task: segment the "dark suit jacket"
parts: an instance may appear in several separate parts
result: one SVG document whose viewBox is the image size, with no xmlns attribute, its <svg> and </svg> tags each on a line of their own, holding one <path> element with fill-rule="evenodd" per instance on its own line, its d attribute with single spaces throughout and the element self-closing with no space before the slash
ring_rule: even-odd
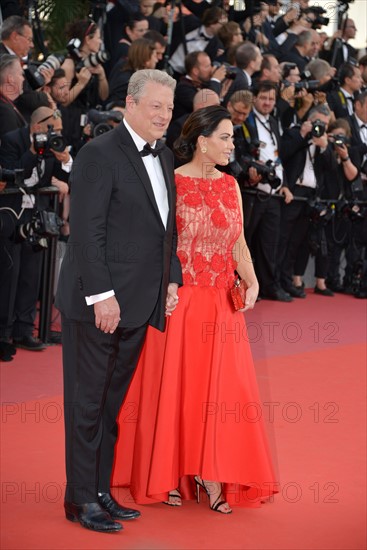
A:
<svg viewBox="0 0 367 550">
<path fill-rule="evenodd" d="M 23 175 L 25 179 L 31 176 L 33 168 L 37 166 L 37 156 L 30 151 L 30 140 L 29 127 L 24 127 L 13 131 L 3 136 L 0 149 L 0 165 L 5 168 L 12 170 L 17 169 L 24 169 Z M 63 181 L 68 183 L 69 174 L 63 170 L 61 164 L 52 153 L 46 153 L 43 165 L 43 172 L 37 188 L 51 185 L 51 181 L 52 175 Z M 1 200 L 4 206 L 4 201 L 18 212 L 21 210 L 22 195 L 4 195 Z M 50 201 L 50 197 L 46 195 L 40 195 L 37 201 L 37 209 L 42 210 L 51 206 Z M 7 187 L 13 186 L 8 183 Z"/>
<path fill-rule="evenodd" d="M 343 47 L 338 47 L 334 62 L 333 60 L 334 56 L 334 48 L 336 47 L 335 42 L 330 51 L 324 50 L 320 53 L 320 57 L 331 63 L 333 62 L 333 65 L 337 70 L 345 62 L 343 52 Z M 358 56 L 356 50 L 352 46 L 347 43 L 348 57 L 349 62 L 351 58 L 356 60 Z"/>
<path fill-rule="evenodd" d="M 298 178 L 302 175 L 305 165 L 308 146 L 308 137 L 303 138 L 300 133 L 300 127 L 296 126 L 286 130 L 282 136 L 280 150 L 280 157 L 282 161 L 285 173 L 288 188 L 294 192 Z M 314 163 L 315 174 L 318 188 L 318 194 L 323 187 L 324 172 L 327 168 L 327 151 L 321 154 L 319 148 L 316 148 Z"/>
<path fill-rule="evenodd" d="M 250 87 L 248 79 L 246 75 L 243 71 L 244 70 L 237 69 L 236 72 L 237 73 L 235 78 L 223 100 L 223 106 L 226 107 L 229 100 L 233 93 L 239 90 L 248 90 Z"/>
<path fill-rule="evenodd" d="M 334 113 L 336 118 L 345 118 L 350 122 L 350 117 L 348 109 L 348 104 L 349 100 L 345 97 L 341 90 L 337 90 L 329 93 L 327 96 L 328 103 L 330 108 Z"/>
<path fill-rule="evenodd" d="M 86 305 L 85 297 L 113 290 L 121 309 L 120 327 L 138 327 L 148 323 L 163 331 L 165 320 L 165 304 L 168 282 L 182 283 L 181 267 L 176 254 L 175 192 L 173 173 L 173 155 L 166 147 L 160 157 L 168 192 L 169 212 L 166 231 L 163 225 L 155 200 L 150 180 L 141 157 L 125 125 L 121 123 L 118 127 L 89 142 L 79 152 L 74 163 L 71 178 L 71 201 L 70 224 L 71 231 L 67 251 L 62 265 L 55 305 L 69 318 L 94 323 L 94 307 Z"/>
<path fill-rule="evenodd" d="M 9 132 L 26 126 L 26 121 L 13 105 L 9 103 L 0 94 L 0 139 L 4 135 Z"/>
<path fill-rule="evenodd" d="M 215 92 L 219 95 L 221 88 L 221 83 L 214 80 L 211 80 L 205 83 L 201 83 L 195 82 L 185 76 L 181 78 L 176 87 L 175 92 L 174 110 L 172 119 L 174 120 L 185 114 L 191 114 L 193 110 L 193 99 L 197 92 L 202 89 L 209 89 Z"/>
<path fill-rule="evenodd" d="M 353 117 L 349 117 L 349 121 L 352 133 L 351 144 L 353 146 L 357 146 L 363 156 L 365 154 L 367 153 L 367 143 L 364 143 L 361 138 L 359 127 L 358 123 L 355 117 L 355 115 L 351 116 Z"/>
</svg>

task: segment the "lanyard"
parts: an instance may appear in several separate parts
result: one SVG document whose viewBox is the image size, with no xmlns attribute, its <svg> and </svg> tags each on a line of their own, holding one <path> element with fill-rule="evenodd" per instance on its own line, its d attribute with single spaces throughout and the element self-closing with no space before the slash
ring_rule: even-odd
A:
<svg viewBox="0 0 367 550">
<path fill-rule="evenodd" d="M 276 141 L 275 141 L 273 133 L 271 129 L 262 121 L 261 121 L 259 117 L 255 114 L 255 117 L 258 122 L 264 127 L 269 134 L 271 138 L 272 142 L 272 144 L 276 147 L 277 145 Z"/>
</svg>

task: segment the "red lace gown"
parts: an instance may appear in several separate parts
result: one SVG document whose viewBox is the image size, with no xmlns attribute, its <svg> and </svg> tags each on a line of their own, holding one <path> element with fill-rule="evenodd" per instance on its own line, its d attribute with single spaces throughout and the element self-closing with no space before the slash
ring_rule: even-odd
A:
<svg viewBox="0 0 367 550">
<path fill-rule="evenodd" d="M 261 406 L 250 348 L 247 340 L 244 314 L 235 312 L 229 296 L 229 289 L 233 284 L 235 264 L 232 251 L 242 228 L 235 179 L 225 174 L 218 179 L 200 179 L 176 175 L 177 197 L 178 255 L 182 264 L 184 285 L 179 290 L 179 303 L 168 323 L 166 332 L 162 333 L 150 327 L 138 366 L 119 416 L 119 432 L 112 486 L 129 486 L 135 501 L 143 504 L 166 500 L 168 491 L 179 487 L 184 498 L 194 498 L 193 475 L 200 475 L 203 479 L 224 482 L 223 493 L 230 505 L 258 506 L 260 501 L 276 492 L 276 483 L 261 414 Z"/>
</svg>

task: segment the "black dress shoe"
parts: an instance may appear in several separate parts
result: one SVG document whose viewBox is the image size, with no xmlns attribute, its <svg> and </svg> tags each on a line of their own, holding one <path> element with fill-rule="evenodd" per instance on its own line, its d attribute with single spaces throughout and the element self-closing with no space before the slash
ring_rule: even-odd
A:
<svg viewBox="0 0 367 550">
<path fill-rule="evenodd" d="M 80 523 L 84 527 L 91 530 L 102 532 L 115 532 L 119 531 L 123 528 L 121 524 L 113 521 L 109 513 L 104 510 L 98 502 L 94 503 L 77 504 L 66 502 L 64 504 L 66 518 L 71 521 Z"/>
<path fill-rule="evenodd" d="M 16 354 L 16 349 L 11 343 L 3 341 L 0 341 L 0 361 L 9 362 L 13 360 L 13 356 Z"/>
<path fill-rule="evenodd" d="M 46 345 L 44 343 L 37 339 L 32 336 L 24 336 L 23 338 L 17 339 L 13 339 L 14 343 L 14 345 L 18 348 L 25 349 L 31 351 L 41 351 L 45 349 L 46 349 Z"/>
<path fill-rule="evenodd" d="M 282 289 L 277 289 L 277 290 L 264 296 L 264 298 L 271 299 L 277 301 L 285 302 L 289 302 L 293 301 L 293 298 L 286 292 Z"/>
<path fill-rule="evenodd" d="M 114 499 L 110 493 L 98 493 L 98 501 L 102 508 L 107 511 L 110 515 L 112 519 L 128 520 L 135 519 L 141 516 L 141 513 L 137 510 L 126 508 L 117 503 Z"/>
<path fill-rule="evenodd" d="M 333 297 L 334 295 L 334 294 L 331 290 L 327 288 L 323 289 L 321 289 L 318 287 L 316 285 L 314 290 L 315 294 L 318 294 L 324 296 Z"/>
<path fill-rule="evenodd" d="M 306 294 L 304 290 L 304 287 L 300 286 L 290 285 L 284 289 L 290 296 L 298 298 L 306 298 Z"/>
</svg>

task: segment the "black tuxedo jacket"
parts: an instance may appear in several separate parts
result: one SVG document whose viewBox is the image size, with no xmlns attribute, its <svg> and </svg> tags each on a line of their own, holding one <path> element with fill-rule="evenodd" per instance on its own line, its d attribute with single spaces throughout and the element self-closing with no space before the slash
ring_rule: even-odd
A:
<svg viewBox="0 0 367 550">
<path fill-rule="evenodd" d="M 336 118 L 346 118 L 349 122 L 351 117 L 350 117 L 348 109 L 348 104 L 349 100 L 346 98 L 341 90 L 337 90 L 329 93 L 327 97 L 328 103 L 330 108 L 334 113 Z"/>
<path fill-rule="evenodd" d="M 331 63 L 333 62 L 333 65 L 338 70 L 342 64 L 345 63 L 343 51 L 343 46 L 339 47 L 335 57 L 334 63 L 333 61 L 334 55 L 334 49 L 336 46 L 335 42 L 329 51 L 326 50 L 322 51 L 320 57 Z M 352 59 L 356 60 L 358 56 L 356 50 L 352 46 L 347 43 L 348 57 L 348 63 Z"/>
<path fill-rule="evenodd" d="M 166 230 L 161 220 L 149 177 L 141 157 L 125 125 L 121 123 L 118 127 L 91 141 L 80 150 L 74 163 L 70 180 L 71 186 L 70 236 L 66 254 L 62 264 L 55 305 L 69 318 L 81 321 L 94 322 L 94 308 L 86 304 L 85 297 L 113 290 L 121 310 L 120 326 L 134 328 L 148 323 L 160 330 L 164 330 L 166 290 L 169 282 L 182 283 L 181 266 L 176 255 L 175 190 L 173 171 L 173 155 L 166 147 L 160 157 L 168 193 L 169 213 Z"/>
<path fill-rule="evenodd" d="M 358 147 L 362 155 L 367 154 L 367 143 L 363 142 L 361 136 L 359 126 L 355 116 L 354 114 L 353 116 L 349 118 L 349 121 L 351 129 L 352 134 L 351 141 L 351 145 L 354 146 Z"/>
<path fill-rule="evenodd" d="M 288 187 L 292 192 L 294 192 L 298 178 L 302 175 L 305 165 L 308 146 L 308 137 L 303 138 L 300 133 L 300 127 L 296 126 L 286 130 L 282 136 L 280 150 L 280 155 L 283 165 Z M 314 167 L 318 190 L 318 194 L 323 189 L 324 173 L 327 169 L 327 155 L 324 153 L 320 153 L 320 149 L 316 148 L 314 163 Z"/>
<path fill-rule="evenodd" d="M 26 121 L 17 109 L 10 103 L 8 103 L 4 97 L 0 95 L 0 138 L 7 133 L 17 129 L 22 128 L 26 126 Z"/>
<path fill-rule="evenodd" d="M 250 84 L 247 75 L 240 69 L 236 69 L 236 76 L 227 93 L 223 99 L 223 106 L 225 106 L 226 108 L 228 102 L 230 98 L 233 94 L 234 93 L 239 90 L 247 90 L 250 88 Z"/>
</svg>

